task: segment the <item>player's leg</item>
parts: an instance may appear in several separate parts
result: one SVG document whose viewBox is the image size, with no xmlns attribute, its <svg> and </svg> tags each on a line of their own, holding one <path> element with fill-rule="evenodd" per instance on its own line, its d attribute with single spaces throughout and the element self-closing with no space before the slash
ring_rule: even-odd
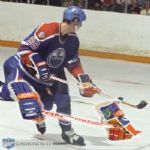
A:
<svg viewBox="0 0 150 150">
<path fill-rule="evenodd" d="M 55 89 L 54 96 L 54 100 L 57 106 L 57 112 L 59 113 L 68 114 L 66 115 L 71 115 L 71 110 L 70 97 L 68 91 L 68 86 L 65 84 L 61 83 L 57 83 Z M 84 140 L 81 136 L 76 134 L 73 129 L 71 125 L 71 122 L 65 121 L 59 121 L 59 124 L 61 128 L 62 132 L 62 138 L 68 143 L 78 145 L 85 145 Z M 62 79 L 65 79 L 65 74 L 62 75 L 64 76 L 61 76 Z"/>
<path fill-rule="evenodd" d="M 35 88 L 39 95 L 42 103 L 43 105 L 43 109 L 46 110 L 51 110 L 53 106 L 53 99 L 52 95 L 48 94 L 50 93 L 47 91 L 51 89 L 48 89 L 48 86 L 47 89 L 44 87 L 38 87 L 38 84 Z M 46 129 L 46 126 L 45 122 L 40 122 L 36 123 L 37 128 L 39 132 L 43 132 L 44 131 L 45 133 Z"/>
<path fill-rule="evenodd" d="M 10 98 L 10 93 L 8 89 L 7 84 L 1 81 L 0 82 L 0 100 L 7 101 L 12 101 L 14 100 Z"/>
<path fill-rule="evenodd" d="M 10 92 L 8 88 L 9 87 L 9 83 L 13 81 L 17 78 L 18 74 L 18 63 L 14 56 L 12 56 L 6 60 L 3 66 L 4 72 L 5 82 L 2 82 L 1 80 L 0 85 L 0 96 L 1 100 L 9 101 L 13 101 L 12 97 L 11 96 Z"/>
<path fill-rule="evenodd" d="M 19 104 L 20 111 L 23 118 L 23 119 L 34 120 L 38 123 L 44 122 L 44 119 L 42 113 L 42 103 L 40 102 L 40 98 L 38 94 L 30 84 L 26 81 L 22 79 L 20 73 L 20 69 L 19 64 L 14 55 L 5 61 L 4 66 L 3 64 L 5 79 L 5 83 L 3 82 L 1 82 L 0 98 L 1 96 L 3 100 L 17 100 Z M 44 134 L 45 130 L 44 130 L 39 131 Z"/>
<path fill-rule="evenodd" d="M 43 107 L 43 103 L 42 103 L 39 95 L 31 85 L 26 81 L 22 79 L 22 80 L 15 81 L 10 83 L 10 91 L 14 98 L 15 99 L 18 101 L 21 114 L 23 119 L 30 120 L 31 120 L 35 121 L 37 126 L 44 126 L 45 124 L 45 119 L 42 113 Z M 38 130 L 41 134 L 44 134 L 45 132 L 45 128 L 40 128 L 42 129 Z"/>
</svg>

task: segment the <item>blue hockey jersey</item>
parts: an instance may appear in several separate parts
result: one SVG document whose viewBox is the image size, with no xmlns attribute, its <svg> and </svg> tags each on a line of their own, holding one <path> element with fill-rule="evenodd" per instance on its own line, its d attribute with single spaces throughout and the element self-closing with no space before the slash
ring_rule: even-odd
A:
<svg viewBox="0 0 150 150">
<path fill-rule="evenodd" d="M 50 23 L 44 23 L 42 24 L 33 31 L 28 37 L 23 40 L 21 45 L 18 51 L 18 54 L 21 55 L 26 53 L 30 51 L 34 52 L 38 52 L 42 59 L 47 62 L 48 65 L 50 70 L 50 73 L 55 74 L 59 73 L 65 67 L 71 67 L 69 66 L 77 62 L 79 58 L 78 59 L 79 47 L 79 40 L 76 34 L 74 33 L 67 34 L 65 38 L 63 39 L 61 36 L 61 31 L 60 26 L 61 24 L 54 22 Z"/>
</svg>

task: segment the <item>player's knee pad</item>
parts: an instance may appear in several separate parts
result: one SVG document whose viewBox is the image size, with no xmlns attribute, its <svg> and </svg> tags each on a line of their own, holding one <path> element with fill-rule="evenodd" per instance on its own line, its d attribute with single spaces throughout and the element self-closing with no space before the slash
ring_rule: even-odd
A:
<svg viewBox="0 0 150 150">
<path fill-rule="evenodd" d="M 12 89 L 14 94 L 16 98 L 19 102 L 19 105 L 22 116 L 25 119 L 34 119 L 39 117 L 42 116 L 42 112 L 41 111 L 42 107 L 40 103 L 39 97 L 38 95 L 27 82 L 23 81 L 20 81 L 16 82 L 12 82 L 10 85 L 11 89 Z"/>
</svg>

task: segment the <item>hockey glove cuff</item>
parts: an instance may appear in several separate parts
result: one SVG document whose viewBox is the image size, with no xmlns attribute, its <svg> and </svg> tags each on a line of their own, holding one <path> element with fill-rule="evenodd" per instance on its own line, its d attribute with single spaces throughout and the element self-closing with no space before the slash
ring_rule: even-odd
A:
<svg viewBox="0 0 150 150">
<path fill-rule="evenodd" d="M 49 74 L 48 67 L 47 63 L 43 60 L 41 58 L 39 54 L 38 53 L 34 53 L 30 55 L 30 59 L 32 62 L 33 66 L 36 71 L 36 77 L 43 81 L 45 81 L 45 82 L 49 80 Z"/>
</svg>

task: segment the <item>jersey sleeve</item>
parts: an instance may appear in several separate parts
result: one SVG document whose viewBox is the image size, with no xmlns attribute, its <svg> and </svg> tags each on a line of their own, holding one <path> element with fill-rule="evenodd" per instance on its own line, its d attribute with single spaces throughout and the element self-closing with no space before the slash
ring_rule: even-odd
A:
<svg viewBox="0 0 150 150">
<path fill-rule="evenodd" d="M 27 37 L 23 40 L 18 50 L 18 52 L 27 51 L 31 51 L 35 52 L 39 51 L 42 46 L 43 46 L 42 43 L 47 40 L 50 36 L 52 36 L 59 31 L 57 31 L 58 29 L 58 25 L 60 24 L 53 22 L 55 23 L 43 23 L 39 26 Z"/>
<path fill-rule="evenodd" d="M 84 70 L 81 63 L 80 58 L 76 58 L 78 59 L 73 62 L 72 63 L 70 67 L 68 67 L 68 71 L 76 78 L 78 78 L 79 73 L 80 74 L 83 74 L 84 72 Z M 73 60 L 72 59 L 72 61 L 73 61 Z"/>
<path fill-rule="evenodd" d="M 22 41 L 20 46 L 18 50 L 19 53 L 26 51 L 32 51 L 35 52 L 33 51 L 37 52 L 35 51 L 39 48 L 40 44 L 40 41 L 36 38 L 35 33 L 35 31 L 38 29 L 35 29 L 31 34 Z"/>
<path fill-rule="evenodd" d="M 83 74 L 84 72 L 84 70 L 81 63 L 79 55 L 79 44 L 80 46 L 79 40 L 78 38 L 74 38 L 76 39 L 74 40 L 72 45 L 71 47 L 72 49 L 70 50 L 72 53 L 69 59 L 68 58 L 67 67 L 68 71 L 76 78 L 77 78 L 79 74 Z"/>
</svg>

